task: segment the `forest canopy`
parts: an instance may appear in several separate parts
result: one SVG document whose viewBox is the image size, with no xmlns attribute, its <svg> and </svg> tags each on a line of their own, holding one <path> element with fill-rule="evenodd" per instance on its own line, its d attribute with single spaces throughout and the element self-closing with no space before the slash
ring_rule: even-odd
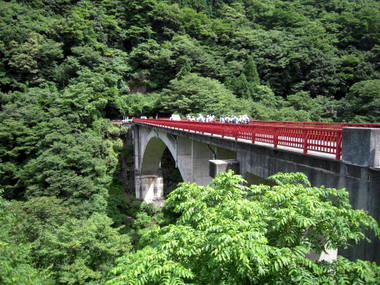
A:
<svg viewBox="0 0 380 285">
<path fill-rule="evenodd" d="M 379 75 L 380 3 L 373 0 L 356 1 L 346 0 L 311 1 L 302 0 L 282 1 L 230 0 L 218 1 L 208 0 L 174 1 L 145 0 L 49 1 L 39 0 L 17 1 L 1 1 L 0 21 L 0 89 L 2 96 L 28 92 L 30 88 L 44 89 L 48 86 L 54 87 L 59 97 L 82 95 L 84 106 L 94 114 L 116 119 L 122 115 L 130 116 L 168 114 L 177 108 L 183 114 L 200 112 L 225 113 L 246 113 L 255 119 L 296 120 L 370 122 L 379 122 L 379 116 L 375 110 L 378 106 L 379 89 L 375 87 L 364 103 L 355 99 L 370 81 L 373 86 L 378 85 Z M 184 100 L 194 100 L 187 94 L 170 96 L 169 90 L 180 83 L 191 91 L 194 85 L 204 86 L 208 79 L 226 89 L 223 94 L 230 93 L 239 100 L 249 100 L 241 104 L 232 104 L 231 108 L 214 102 L 219 96 L 210 93 L 205 105 L 182 106 Z M 301 110 L 289 97 L 300 94 L 309 103 Z M 199 78 L 196 82 L 185 76 L 190 73 Z M 161 100 L 171 100 L 171 107 L 167 108 Z M 145 107 L 139 109 L 141 102 Z"/>
</svg>

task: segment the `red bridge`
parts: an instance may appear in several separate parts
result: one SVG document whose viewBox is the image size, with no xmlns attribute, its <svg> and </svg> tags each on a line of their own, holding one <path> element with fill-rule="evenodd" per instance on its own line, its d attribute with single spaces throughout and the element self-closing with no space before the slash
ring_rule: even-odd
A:
<svg viewBox="0 0 380 285">
<path fill-rule="evenodd" d="M 164 196 L 164 177 L 161 163 L 164 152 L 170 153 L 183 181 L 207 186 L 217 173 L 230 169 L 241 175 L 250 184 L 259 184 L 272 175 L 279 172 L 302 172 L 308 177 L 312 186 L 321 186 L 347 189 L 350 194 L 350 202 L 355 209 L 364 209 L 380 224 L 380 124 L 363 124 L 296 122 L 252 121 L 248 124 L 212 123 L 204 123 L 185 120 L 151 119 L 135 119 L 130 129 L 133 140 L 134 176 L 136 198 L 153 203 L 162 203 Z M 346 257 L 372 260 L 380 263 L 380 240 L 373 236 L 371 244 L 361 244 L 345 253 Z"/>
<path fill-rule="evenodd" d="M 249 141 L 254 144 L 259 143 L 271 144 L 275 149 L 280 146 L 302 150 L 306 154 L 309 152 L 325 153 L 334 155 L 337 160 L 341 160 L 342 150 L 342 131 L 344 127 L 380 128 L 380 124 L 331 123 L 309 122 L 264 121 L 252 121 L 248 124 L 241 124 L 221 123 L 217 122 L 211 123 L 195 122 L 186 120 L 174 121 L 167 119 L 134 119 L 135 122 L 164 127 L 214 136 L 215 135 L 225 138 L 232 138 L 236 140 L 242 140 Z"/>
</svg>

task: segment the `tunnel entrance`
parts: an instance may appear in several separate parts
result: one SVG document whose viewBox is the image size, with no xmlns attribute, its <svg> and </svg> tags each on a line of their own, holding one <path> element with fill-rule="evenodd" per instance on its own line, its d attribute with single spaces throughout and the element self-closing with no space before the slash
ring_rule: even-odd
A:
<svg viewBox="0 0 380 285">
<path fill-rule="evenodd" d="M 165 149 L 162 155 L 161 162 L 161 169 L 163 180 L 163 189 L 164 197 L 166 198 L 168 194 L 174 190 L 178 185 L 178 183 L 183 182 L 183 180 L 179 170 L 176 166 L 175 160 L 174 159 L 168 148 L 165 148 Z"/>
</svg>

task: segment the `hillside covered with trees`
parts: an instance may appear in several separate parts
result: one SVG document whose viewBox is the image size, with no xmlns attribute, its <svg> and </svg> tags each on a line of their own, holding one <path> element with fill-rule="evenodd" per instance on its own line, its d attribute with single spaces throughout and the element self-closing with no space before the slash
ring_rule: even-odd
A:
<svg viewBox="0 0 380 285">
<path fill-rule="evenodd" d="M 39 91 L 57 95 L 61 100 L 70 100 L 72 109 L 85 108 L 92 116 L 117 117 L 121 114 L 132 116 L 177 112 L 184 114 L 200 112 L 227 113 L 246 113 L 256 119 L 297 120 L 341 120 L 353 122 L 375 122 L 380 120 L 379 96 L 380 9 L 378 1 L 330 0 L 323 1 L 303 0 L 284 1 L 278 0 L 226 0 L 222 1 L 204 0 L 159 1 L 155 0 L 125 1 L 118 0 L 80 1 L 58 0 L 54 1 L 30 0 L 24 1 L 1 1 L 0 89 L 4 95 Z M 2 104 L 12 100 L 4 98 Z"/>
<path fill-rule="evenodd" d="M 294 210 L 286 194 L 277 197 L 267 188 L 241 188 L 237 177 L 226 174 L 207 188 L 215 193 L 215 197 L 202 197 L 198 186 L 183 184 L 171 197 L 163 210 L 127 198 L 118 179 L 120 153 L 127 152 L 120 137 L 127 131 L 111 124 L 110 120 L 124 116 L 212 113 L 216 115 L 247 114 L 254 119 L 271 120 L 380 122 L 380 3 L 374 0 L 219 0 L 92 0 L 18 0 L 6 1 L 0 0 L 0 284 L 181 284 L 296 284 L 303 275 L 310 284 L 360 282 L 374 285 L 379 278 L 379 266 L 363 261 L 352 262 L 342 259 L 331 265 L 309 261 L 302 256 L 314 247 L 315 236 L 302 235 L 302 229 L 318 224 L 313 212 L 294 213 L 289 235 L 276 235 L 285 224 L 272 222 L 273 218 Z M 325 232 L 332 246 L 344 246 L 363 239 L 362 229 L 378 230 L 374 222 L 363 213 L 349 209 L 346 195 L 329 189 L 331 195 L 339 198 L 325 214 L 338 233 Z M 312 196 L 305 179 L 302 187 L 296 183 L 282 183 L 281 178 L 276 182 L 296 200 L 326 203 L 327 198 L 314 188 L 319 197 Z M 284 209 L 262 210 L 271 199 L 284 199 Z M 239 241 L 248 252 L 239 252 L 233 241 Z M 230 200 L 229 208 L 224 208 L 223 196 Z M 321 276 L 333 270 L 336 274 L 330 278 Z M 240 218 L 231 223 L 231 213 Z M 191 217 L 194 210 L 204 216 Z M 211 224 L 202 224 L 205 216 Z M 186 200 L 187 195 L 200 198 Z M 259 216 L 264 218 L 262 223 L 256 222 Z M 232 250 L 226 253 L 219 248 Z"/>
</svg>

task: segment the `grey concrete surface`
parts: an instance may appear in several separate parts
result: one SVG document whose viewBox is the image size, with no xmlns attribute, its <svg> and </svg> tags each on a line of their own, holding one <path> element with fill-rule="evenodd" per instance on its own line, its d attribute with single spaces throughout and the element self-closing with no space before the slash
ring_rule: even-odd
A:
<svg viewBox="0 0 380 285">
<path fill-rule="evenodd" d="M 233 170 L 235 174 L 240 174 L 240 164 L 238 160 L 234 159 L 219 159 L 215 160 L 209 160 L 209 176 L 213 177 L 214 178 L 218 173 L 225 172 L 229 170 Z"/>
<path fill-rule="evenodd" d="M 372 128 L 356 128 L 351 127 L 343 129 L 343 155 L 342 159 L 345 163 L 359 166 L 376 168 L 380 168 L 380 129 Z"/>
</svg>

